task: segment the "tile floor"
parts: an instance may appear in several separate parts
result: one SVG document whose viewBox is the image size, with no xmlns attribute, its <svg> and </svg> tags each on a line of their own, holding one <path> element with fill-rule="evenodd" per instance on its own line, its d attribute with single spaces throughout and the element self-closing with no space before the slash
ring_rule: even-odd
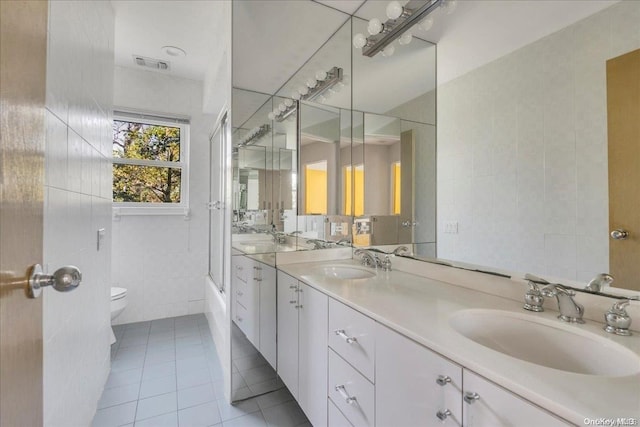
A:
<svg viewBox="0 0 640 427">
<path fill-rule="evenodd" d="M 215 350 L 204 315 L 194 315 L 116 326 L 115 330 L 117 341 L 112 347 L 112 366 L 110 375 L 99 403 L 93 426 L 144 426 L 159 427 L 168 426 L 193 427 L 200 426 L 239 427 L 272 426 L 285 427 L 310 426 L 304 414 L 286 388 L 246 400 L 236 405 L 227 404 L 223 396 L 223 371 Z"/>
</svg>

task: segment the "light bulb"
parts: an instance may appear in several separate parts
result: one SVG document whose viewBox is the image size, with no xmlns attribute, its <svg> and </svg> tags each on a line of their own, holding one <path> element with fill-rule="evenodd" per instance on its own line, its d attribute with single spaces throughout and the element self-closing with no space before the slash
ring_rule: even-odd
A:
<svg viewBox="0 0 640 427">
<path fill-rule="evenodd" d="M 405 45 L 409 44 L 412 40 L 413 35 L 409 32 L 405 32 L 398 40 L 398 43 L 401 45 Z"/>
<path fill-rule="evenodd" d="M 299 89 L 297 89 L 301 96 L 307 95 L 309 91 L 309 90 L 306 86 L 302 86 L 302 85 L 297 88 Z"/>
<path fill-rule="evenodd" d="M 383 49 L 382 54 L 383 56 L 388 57 L 393 55 L 395 51 L 395 47 L 391 44 L 388 45 L 388 46 Z"/>
<path fill-rule="evenodd" d="M 423 30 L 424 31 L 428 31 L 432 28 L 434 21 L 432 16 L 429 16 L 424 19 L 418 24 L 419 28 Z"/>
<path fill-rule="evenodd" d="M 285 99 L 284 103 L 286 107 L 291 107 L 293 105 L 293 101 L 294 100 L 286 98 L 288 99 Z"/>
<path fill-rule="evenodd" d="M 366 45 L 367 41 L 366 37 L 361 33 L 358 33 L 354 35 L 353 40 L 353 44 L 355 48 L 360 49 L 364 47 Z"/>
<path fill-rule="evenodd" d="M 395 19 L 399 18 L 402 15 L 403 11 L 403 6 L 397 1 L 391 1 L 387 6 L 386 10 L 386 14 L 389 19 Z"/>
<path fill-rule="evenodd" d="M 308 88 L 314 88 L 317 84 L 317 82 L 315 78 L 309 78 L 308 80 L 307 78 L 306 84 Z"/>
<path fill-rule="evenodd" d="M 287 108 L 284 104 L 285 103 L 280 103 L 278 107 L 279 111 L 281 112 L 285 112 Z"/>
<path fill-rule="evenodd" d="M 299 100 L 301 95 L 300 94 L 300 93 L 296 91 L 291 93 L 291 98 L 293 98 L 295 100 Z"/>
<path fill-rule="evenodd" d="M 455 10 L 457 6 L 457 0 L 445 0 L 441 5 L 441 6 L 444 10 L 446 14 L 452 14 Z"/>
<path fill-rule="evenodd" d="M 322 70 L 321 70 L 317 72 L 316 72 L 315 76 L 316 80 L 320 81 L 325 80 L 327 76 L 327 72 Z"/>
<path fill-rule="evenodd" d="M 274 120 L 276 116 L 274 112 L 270 112 L 268 115 L 269 120 Z"/>
<path fill-rule="evenodd" d="M 369 33 L 369 34 L 374 35 L 379 34 L 383 29 L 383 25 L 379 19 L 375 18 L 374 18 L 369 21 L 367 29 Z"/>
</svg>

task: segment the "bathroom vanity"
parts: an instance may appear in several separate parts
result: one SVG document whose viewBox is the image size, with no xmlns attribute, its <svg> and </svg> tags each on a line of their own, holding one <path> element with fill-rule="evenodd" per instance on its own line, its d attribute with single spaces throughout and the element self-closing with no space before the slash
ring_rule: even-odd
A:
<svg viewBox="0 0 640 427">
<path fill-rule="evenodd" d="M 605 333 L 601 324 L 589 320 L 584 326 L 560 322 L 551 304 L 543 314 L 523 311 L 521 302 L 495 295 L 484 285 L 483 292 L 429 278 L 431 266 L 421 265 L 422 275 L 416 275 L 397 270 L 387 272 L 371 269 L 376 275 L 359 278 L 363 269 L 355 259 L 323 262 L 282 263 L 278 264 L 278 373 L 314 425 L 379 426 L 425 424 L 432 425 L 494 426 L 500 425 L 538 426 L 583 425 L 584 419 L 609 418 L 639 419 L 640 415 L 640 337 L 621 337 Z M 509 348 L 498 351 L 467 337 L 464 325 L 467 320 L 481 326 L 484 318 L 508 325 L 515 324 L 508 333 L 517 333 L 520 324 L 542 325 L 542 342 L 548 337 L 548 348 L 535 348 L 541 341 L 532 335 L 530 345 L 517 357 L 505 354 Z M 577 348 L 570 347 L 575 336 L 587 340 Z M 494 327 L 485 336 L 502 333 L 502 328 Z M 583 344 L 591 343 L 597 356 L 589 357 L 590 349 Z M 471 280 L 480 273 L 464 272 Z M 527 342 L 513 337 L 514 346 Z M 551 336 L 560 333 L 560 342 Z M 494 289 L 498 293 L 501 285 L 497 283 Z M 343 272 L 330 275 L 329 270 Z"/>
</svg>

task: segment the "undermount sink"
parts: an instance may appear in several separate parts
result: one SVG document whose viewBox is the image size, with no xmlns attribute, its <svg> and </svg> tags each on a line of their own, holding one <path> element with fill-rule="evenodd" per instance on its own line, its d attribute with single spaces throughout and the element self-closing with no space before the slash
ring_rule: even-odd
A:
<svg viewBox="0 0 640 427">
<path fill-rule="evenodd" d="M 255 242 L 243 242 L 237 243 L 242 249 L 253 252 L 272 252 L 276 249 L 274 243 L 269 241 L 265 242 L 253 241 Z"/>
<path fill-rule="evenodd" d="M 529 314 L 495 310 L 471 309 L 457 312 L 450 317 L 450 324 L 454 330 L 471 340 L 486 347 L 517 359 L 558 370 L 587 375 L 614 376 L 625 376 L 640 373 L 640 358 L 630 350 L 616 343 L 587 331 L 580 330 L 574 325 L 566 325 L 558 321 L 535 317 Z"/>
<path fill-rule="evenodd" d="M 347 280 L 352 279 L 365 279 L 375 277 L 375 272 L 371 269 L 365 267 L 361 267 L 344 265 L 326 265 L 319 268 L 320 272 L 326 276 L 334 278 Z"/>
</svg>

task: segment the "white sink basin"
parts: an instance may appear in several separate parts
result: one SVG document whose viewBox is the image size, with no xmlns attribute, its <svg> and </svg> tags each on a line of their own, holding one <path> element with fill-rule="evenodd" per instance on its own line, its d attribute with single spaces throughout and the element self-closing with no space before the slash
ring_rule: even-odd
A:
<svg viewBox="0 0 640 427">
<path fill-rule="evenodd" d="M 326 276 L 334 278 L 346 280 L 355 279 L 366 279 L 375 277 L 375 271 L 369 268 L 344 265 L 324 265 L 326 266 L 319 267 L 320 273 Z"/>
<path fill-rule="evenodd" d="M 256 241 L 254 242 L 241 242 L 237 243 L 237 244 L 241 250 L 251 252 L 275 252 L 275 244 L 269 241 L 263 242 Z"/>
<path fill-rule="evenodd" d="M 454 330 L 477 343 L 496 351 L 521 360 L 554 369 L 586 375 L 615 376 L 625 376 L 640 373 L 640 359 L 636 354 L 624 347 L 607 339 L 586 331 L 578 329 L 575 325 L 566 325 L 559 321 L 540 318 L 528 314 L 495 310 L 472 309 L 460 311 L 451 316 L 450 323 Z"/>
</svg>

